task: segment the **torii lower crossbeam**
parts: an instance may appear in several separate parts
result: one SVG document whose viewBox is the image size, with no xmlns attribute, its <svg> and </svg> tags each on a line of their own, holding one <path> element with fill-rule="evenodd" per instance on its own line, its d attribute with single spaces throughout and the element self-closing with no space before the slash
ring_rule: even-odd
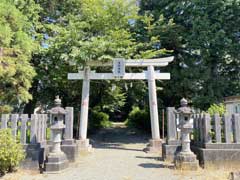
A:
<svg viewBox="0 0 240 180">
<path fill-rule="evenodd" d="M 124 76 L 116 78 L 113 74 L 114 73 L 96 73 L 93 71 L 92 70 L 89 74 L 89 79 L 94 80 L 118 80 L 116 79 L 123 80 L 147 80 L 148 78 L 148 72 L 142 73 L 125 73 Z M 85 79 L 84 78 L 84 71 L 77 73 L 69 73 L 68 75 L 68 79 L 73 80 Z M 154 73 L 155 79 L 168 80 L 170 79 L 170 73 L 158 73 L 156 72 Z"/>
</svg>

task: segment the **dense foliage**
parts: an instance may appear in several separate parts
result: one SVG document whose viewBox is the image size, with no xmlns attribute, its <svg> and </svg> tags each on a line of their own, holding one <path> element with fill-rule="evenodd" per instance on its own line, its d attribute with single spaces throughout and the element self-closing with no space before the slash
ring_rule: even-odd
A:
<svg viewBox="0 0 240 180">
<path fill-rule="evenodd" d="M 36 1 L 32 0 L 1 0 L 0 6 L 0 112 L 8 111 L 13 107 L 22 105 L 26 113 L 32 113 L 38 101 L 45 105 L 51 105 L 53 99 L 58 93 L 63 99 L 63 105 L 74 106 L 77 110 L 81 105 L 81 81 L 67 81 L 67 73 L 82 70 L 87 61 L 95 61 L 99 63 L 103 61 L 111 61 L 113 57 L 134 58 L 155 58 L 172 55 L 176 56 L 174 62 L 165 68 L 161 68 L 161 72 L 167 71 L 171 73 L 171 81 L 157 81 L 158 91 L 158 99 L 159 109 L 169 106 L 179 106 L 179 100 L 183 97 L 190 99 L 193 106 L 206 110 L 213 104 L 222 102 L 225 96 L 240 95 L 240 17 L 240 0 L 219 0 L 215 1 L 205 0 L 180 1 L 176 0 L 142 0 L 137 8 L 135 0 L 68 0 L 64 1 L 56 0 L 49 1 L 45 0 Z M 134 106 L 141 107 L 139 111 L 148 112 L 148 97 L 147 84 L 143 81 L 133 82 L 91 81 L 90 110 L 109 114 L 109 120 L 120 119 L 125 120 Z M 92 68 L 98 72 L 111 72 L 111 67 Z M 128 68 L 128 72 L 141 72 L 146 69 L 134 68 Z M 32 93 L 33 99 L 28 103 Z"/>
<path fill-rule="evenodd" d="M 10 171 L 13 171 L 20 162 L 20 161 L 24 159 L 24 157 L 25 157 L 23 148 L 21 144 L 16 142 L 15 137 L 13 137 L 10 129 L 1 129 L 0 132 L 0 175 Z"/>
<path fill-rule="evenodd" d="M 208 0 L 178 1 L 163 0 L 165 1 L 141 0 L 141 13 L 149 12 L 154 15 L 155 21 L 158 21 L 159 16 L 164 16 L 167 20 L 172 19 L 174 23 L 173 28 L 167 29 L 158 28 L 156 31 L 160 36 L 164 47 L 174 50 L 174 54 L 176 58 L 174 63 L 167 69 L 171 71 L 172 76 L 172 80 L 168 82 L 163 86 L 168 90 L 163 92 L 163 96 L 173 105 L 183 96 L 192 99 L 194 105 L 203 109 L 207 110 L 210 105 L 217 102 L 221 102 L 225 96 L 240 94 L 240 72 L 239 74 L 240 62 L 239 52 L 240 46 L 240 21 L 239 17 L 240 15 L 240 1 L 236 0 L 231 0 L 227 1 L 223 0 L 212 1 Z"/>
<path fill-rule="evenodd" d="M 11 107 L 19 105 L 23 102 L 25 103 L 32 98 L 31 94 L 28 91 L 31 86 L 32 80 L 35 75 L 34 69 L 30 63 L 32 53 L 36 51 L 38 47 L 36 42 L 33 38 L 37 38 L 34 33 L 35 26 L 34 19 L 30 16 L 37 12 L 37 6 L 35 3 L 36 9 L 32 9 L 33 13 L 29 12 L 27 7 L 31 8 L 30 4 L 24 4 L 24 1 L 9 1 L 1 0 L 0 3 L 0 80 L 0 113 L 10 111 Z M 15 7 L 18 6 L 19 8 Z"/>
<path fill-rule="evenodd" d="M 99 112 L 98 110 L 95 110 L 91 111 L 89 118 L 88 130 L 91 132 L 95 132 L 97 130 L 101 128 L 106 128 L 111 126 L 111 122 L 109 120 L 109 115 L 103 112 Z"/>
<path fill-rule="evenodd" d="M 226 112 L 226 108 L 224 104 L 220 103 L 221 104 L 213 104 L 208 108 L 207 112 L 212 116 L 215 114 L 219 114 L 221 116 Z"/>
<path fill-rule="evenodd" d="M 133 107 L 132 111 L 129 114 L 127 120 L 127 124 L 129 127 L 133 127 L 138 129 L 142 131 L 151 132 L 151 126 L 150 115 L 149 111 L 145 110 L 146 109 L 141 109 L 138 107 Z"/>
</svg>

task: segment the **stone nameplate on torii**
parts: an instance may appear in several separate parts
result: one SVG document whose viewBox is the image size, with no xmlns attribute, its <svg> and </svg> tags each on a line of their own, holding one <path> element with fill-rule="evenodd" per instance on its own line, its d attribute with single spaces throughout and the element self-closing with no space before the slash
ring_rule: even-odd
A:
<svg viewBox="0 0 240 180">
<path fill-rule="evenodd" d="M 166 80 L 170 80 L 170 73 L 161 73 L 158 71 L 154 71 L 154 66 L 158 67 L 162 67 L 166 66 L 173 61 L 174 57 L 165 57 L 167 58 L 152 59 L 126 60 L 121 58 L 117 58 L 112 61 L 114 62 L 96 62 L 92 61 L 87 63 L 83 71 L 79 71 L 78 73 L 68 73 L 68 80 L 78 80 L 83 79 L 82 94 L 82 100 L 80 116 L 79 139 L 80 144 L 82 149 L 88 149 L 90 145 L 87 136 L 88 114 L 89 102 L 90 80 L 148 80 L 149 96 L 149 101 L 151 122 L 152 140 L 150 140 L 150 146 L 148 147 L 149 151 L 159 151 L 161 148 L 161 142 L 159 130 L 158 109 L 157 105 L 156 84 L 155 79 Z M 112 66 L 113 68 L 112 73 L 96 73 L 95 71 L 91 71 L 90 68 L 92 65 L 97 67 L 102 66 Z M 140 73 L 126 73 L 125 70 L 126 67 L 147 67 L 147 71 Z"/>
</svg>

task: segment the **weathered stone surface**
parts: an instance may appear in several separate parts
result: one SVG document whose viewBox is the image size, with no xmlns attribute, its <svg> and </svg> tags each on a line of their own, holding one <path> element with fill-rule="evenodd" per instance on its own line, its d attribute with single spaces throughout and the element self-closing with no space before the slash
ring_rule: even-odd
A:
<svg viewBox="0 0 240 180">
<path fill-rule="evenodd" d="M 150 113 L 151 127 L 152 139 L 159 140 L 160 140 L 159 123 L 158 110 L 156 88 L 155 75 L 154 66 L 150 65 L 147 69 L 148 69 L 148 85 L 149 103 Z"/>
<path fill-rule="evenodd" d="M 1 129 L 3 129 L 8 128 L 9 114 L 2 114 L 1 121 Z"/>
<path fill-rule="evenodd" d="M 73 139 L 67 139 L 69 140 L 64 140 L 62 141 L 62 145 L 72 145 L 76 144 L 76 141 Z"/>
<path fill-rule="evenodd" d="M 204 114 L 203 123 L 203 133 L 204 143 L 211 143 L 212 140 L 211 139 L 210 130 L 211 132 L 211 118 L 209 114 Z"/>
<path fill-rule="evenodd" d="M 240 143 L 212 143 L 210 144 L 205 144 L 203 147 L 207 149 L 217 149 L 215 150 L 220 149 L 240 149 Z"/>
<path fill-rule="evenodd" d="M 167 143 L 163 144 L 162 149 L 162 156 L 164 160 L 165 161 L 174 162 L 175 157 L 178 152 L 180 152 L 181 148 L 181 144 L 179 140 L 177 143 L 178 144 L 173 145 L 165 144 Z"/>
<path fill-rule="evenodd" d="M 188 103 L 186 99 L 182 98 L 180 102 L 182 107 L 178 108 L 179 118 L 179 124 L 178 126 L 181 130 L 181 150 L 175 157 L 175 165 L 177 169 L 184 170 L 197 170 L 198 168 L 198 162 L 196 158 L 196 155 L 191 151 L 190 146 L 190 142 L 191 142 L 190 138 L 190 134 L 193 130 L 193 123 L 192 119 L 193 111 L 189 106 L 188 108 Z M 208 116 L 206 115 L 205 114 L 204 121 L 204 129 L 206 130 L 208 129 L 208 125 L 206 121 L 208 120 Z M 204 132 L 204 140 L 206 140 L 206 135 Z"/>
<path fill-rule="evenodd" d="M 37 122 L 37 118 L 36 114 L 31 114 L 31 118 L 30 122 L 31 120 L 30 135 L 30 143 L 33 144 L 37 143 L 37 127 L 38 123 Z"/>
<path fill-rule="evenodd" d="M 230 175 L 230 180 L 240 180 L 240 171 L 236 171 L 238 172 L 231 172 Z"/>
<path fill-rule="evenodd" d="M 158 153 L 162 151 L 162 140 L 155 140 L 151 139 L 150 138 L 149 143 L 145 149 L 144 150 L 145 152 L 150 153 Z"/>
<path fill-rule="evenodd" d="M 215 114 L 213 117 L 214 122 L 214 126 L 215 136 L 216 143 L 221 143 L 221 123 L 220 119 L 221 121 L 219 114 Z"/>
<path fill-rule="evenodd" d="M 232 116 L 233 120 L 233 136 L 234 134 L 233 138 L 235 143 L 240 143 L 240 114 L 233 114 L 233 118 Z"/>
<path fill-rule="evenodd" d="M 26 133 L 27 127 L 28 115 L 26 114 L 22 114 L 21 119 L 21 139 L 20 140 L 21 144 L 26 144 Z"/>
<path fill-rule="evenodd" d="M 76 140 L 76 143 L 78 151 L 78 152 L 82 153 L 81 152 L 83 153 L 88 152 L 86 153 L 90 152 L 89 153 L 93 152 L 93 149 L 91 144 L 89 144 L 89 139 L 80 140 L 82 139 L 78 140 Z"/>
<path fill-rule="evenodd" d="M 42 151 L 39 144 L 27 144 L 29 145 L 24 145 L 24 148 L 26 155 L 25 159 L 20 163 L 20 167 L 24 169 L 29 169 L 34 170 L 39 169 L 39 165 L 43 162 L 41 162 L 42 158 Z"/>
<path fill-rule="evenodd" d="M 231 143 L 231 138 L 232 130 L 231 128 L 232 124 L 231 120 L 231 116 L 227 114 L 226 113 L 223 117 L 224 125 L 224 134 L 225 142 L 227 143 Z"/>
<path fill-rule="evenodd" d="M 200 148 L 195 146 L 191 146 L 192 149 L 197 156 L 197 159 L 199 159 L 200 163 L 204 168 L 213 167 L 213 166 L 218 167 L 227 167 L 232 168 L 236 167 L 239 168 L 240 166 L 240 149 L 210 149 Z"/>
<path fill-rule="evenodd" d="M 173 107 L 168 107 L 167 110 L 167 143 L 170 144 L 174 141 L 175 143 L 177 140 L 177 128 L 176 121 L 175 112 L 174 114 L 175 108 Z"/>
<path fill-rule="evenodd" d="M 177 154 L 175 161 L 175 165 L 177 169 L 184 170 L 197 170 L 199 165 L 199 163 L 197 159 L 196 160 L 196 155 L 192 153 L 181 153 L 181 152 Z"/>
<path fill-rule="evenodd" d="M 51 152 L 47 159 L 47 164 L 46 162 L 45 169 L 46 169 L 45 173 L 59 173 L 68 167 L 68 161 L 65 154 L 63 153 L 60 155 L 59 153 L 57 156 L 53 155 L 51 155 Z"/>
<path fill-rule="evenodd" d="M 12 114 L 11 117 L 11 124 L 12 134 L 15 138 L 17 134 L 17 130 L 18 126 L 17 128 L 18 124 L 17 126 L 18 118 L 19 117 L 18 114 Z"/>
<path fill-rule="evenodd" d="M 67 158 L 69 162 L 73 162 L 76 161 L 79 155 L 78 153 L 78 149 L 76 144 L 73 144 L 69 145 L 61 145 L 61 150 L 65 153 Z"/>
<path fill-rule="evenodd" d="M 198 119 L 199 134 L 199 141 L 202 142 L 204 141 L 203 128 L 203 114 L 200 114 L 199 118 Z"/>
<path fill-rule="evenodd" d="M 65 154 L 61 149 L 62 134 L 62 130 L 66 127 L 65 126 L 63 123 L 65 114 L 66 114 L 65 110 L 61 107 L 61 101 L 58 96 L 57 96 L 55 100 L 55 107 L 50 110 L 51 115 L 54 120 L 54 121 L 51 126 L 52 136 L 53 134 L 52 142 L 52 146 L 50 150 L 50 152 L 47 157 L 46 170 L 47 173 L 58 173 L 64 169 L 66 169 L 68 166 L 68 162 L 67 158 Z"/>
<path fill-rule="evenodd" d="M 65 131 L 64 138 L 64 140 L 72 140 L 73 138 L 73 107 L 66 107 L 65 110 L 66 108 L 65 123 L 66 127 L 64 131 Z"/>
</svg>

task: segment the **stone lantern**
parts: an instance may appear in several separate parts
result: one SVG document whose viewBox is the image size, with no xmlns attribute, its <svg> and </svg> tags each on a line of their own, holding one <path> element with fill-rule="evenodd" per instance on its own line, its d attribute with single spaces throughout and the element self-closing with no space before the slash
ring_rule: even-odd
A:
<svg viewBox="0 0 240 180">
<path fill-rule="evenodd" d="M 190 170 L 196 170 L 198 167 L 198 160 L 196 159 L 196 155 L 191 151 L 190 146 L 190 134 L 193 130 L 193 121 L 192 117 L 193 113 L 192 109 L 189 107 L 188 108 L 188 103 L 186 99 L 182 98 L 180 102 L 181 103 L 181 107 L 179 108 L 177 112 L 179 115 L 179 123 L 178 127 L 181 131 L 181 150 L 176 156 L 175 160 L 175 164 L 177 169 Z"/>
<path fill-rule="evenodd" d="M 65 127 L 64 123 L 63 123 L 65 116 L 66 112 L 64 108 L 61 107 L 61 99 L 59 99 L 59 96 L 56 96 L 55 103 L 55 107 L 50 110 L 49 111 L 50 115 L 52 118 L 52 124 L 50 128 L 51 128 L 52 136 L 52 146 L 50 150 L 50 152 L 47 157 L 46 170 L 46 172 L 51 173 L 57 173 L 64 169 L 68 167 L 68 161 L 65 154 L 61 149 L 62 136 L 62 132 Z"/>
</svg>

